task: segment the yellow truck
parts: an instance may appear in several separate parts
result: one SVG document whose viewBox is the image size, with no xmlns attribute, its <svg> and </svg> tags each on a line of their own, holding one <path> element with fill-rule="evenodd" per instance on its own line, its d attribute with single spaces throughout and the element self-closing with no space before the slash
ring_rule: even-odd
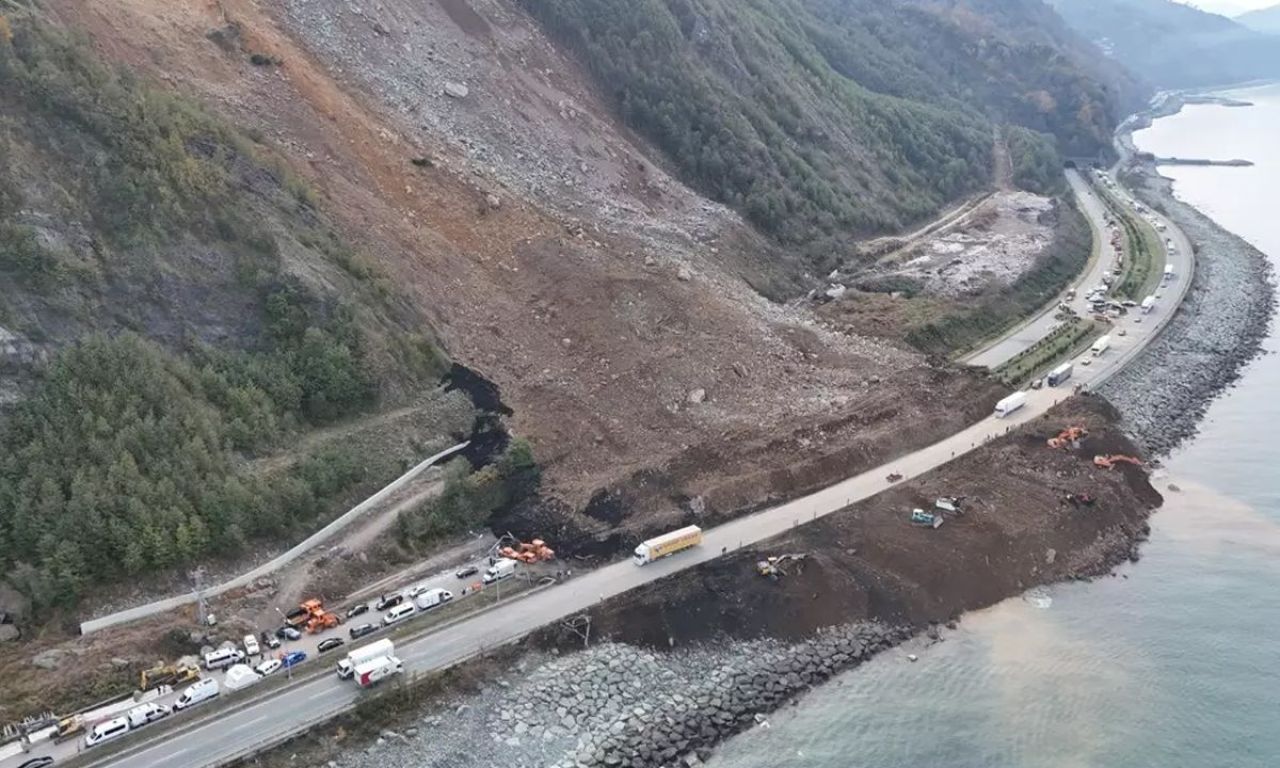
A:
<svg viewBox="0 0 1280 768">
<path fill-rule="evenodd" d="M 688 526 L 647 540 L 640 544 L 634 551 L 633 561 L 638 567 L 658 559 L 697 545 L 702 542 L 702 530 L 697 526 Z"/>
</svg>

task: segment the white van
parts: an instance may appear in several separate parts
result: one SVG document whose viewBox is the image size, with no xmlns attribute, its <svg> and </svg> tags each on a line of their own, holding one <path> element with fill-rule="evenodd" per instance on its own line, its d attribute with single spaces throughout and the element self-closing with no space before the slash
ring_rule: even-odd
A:
<svg viewBox="0 0 1280 768">
<path fill-rule="evenodd" d="M 437 588 L 428 590 L 416 597 L 415 604 L 418 609 L 425 611 L 447 602 L 453 598 L 452 592 L 441 588 Z"/>
<path fill-rule="evenodd" d="M 131 729 L 135 729 L 168 716 L 171 712 L 169 707 L 153 702 L 148 702 L 128 711 L 127 717 Z"/>
<path fill-rule="evenodd" d="M 176 711 L 182 710 L 215 697 L 219 694 L 219 686 L 216 680 L 212 678 L 204 678 L 186 688 L 174 705 Z"/>
<path fill-rule="evenodd" d="M 387 626 L 393 624 L 404 619 L 413 614 L 416 610 L 415 606 L 410 602 L 406 602 L 392 608 L 382 617 L 382 625 Z"/>
<path fill-rule="evenodd" d="M 84 743 L 86 747 L 91 747 L 129 732 L 130 727 L 128 719 L 124 717 L 118 717 L 95 725 L 84 737 Z"/>
<path fill-rule="evenodd" d="M 243 661 L 245 657 L 245 653 L 235 648 L 222 648 L 211 652 L 205 655 L 203 660 L 205 668 L 209 670 L 222 669 Z"/>
</svg>

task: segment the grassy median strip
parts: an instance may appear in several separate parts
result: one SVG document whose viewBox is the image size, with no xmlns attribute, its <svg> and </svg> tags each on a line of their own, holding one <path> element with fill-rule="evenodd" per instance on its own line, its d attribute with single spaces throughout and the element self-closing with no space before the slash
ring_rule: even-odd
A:
<svg viewBox="0 0 1280 768">
<path fill-rule="evenodd" d="M 1161 279 L 1165 261 L 1165 250 L 1159 235 L 1147 220 L 1137 215 L 1130 207 L 1119 200 L 1110 192 L 1095 184 L 1094 188 L 1119 223 L 1124 233 L 1126 258 L 1119 278 L 1112 292 L 1118 298 L 1140 301 L 1153 292 Z"/>
<path fill-rule="evenodd" d="M 1083 318 L 1074 318 L 1060 324 L 1049 334 L 992 371 L 997 379 L 1008 387 L 1018 387 L 1063 359 L 1068 358 L 1091 343 L 1103 331 L 1103 324 Z"/>
</svg>

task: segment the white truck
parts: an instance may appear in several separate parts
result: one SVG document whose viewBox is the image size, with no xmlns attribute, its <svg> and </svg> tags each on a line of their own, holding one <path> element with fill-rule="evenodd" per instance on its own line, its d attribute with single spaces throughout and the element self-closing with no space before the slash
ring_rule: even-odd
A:
<svg viewBox="0 0 1280 768">
<path fill-rule="evenodd" d="M 1109 334 L 1100 337 L 1096 340 L 1091 347 L 1091 352 L 1095 357 L 1100 356 L 1110 347 L 1111 337 Z"/>
<path fill-rule="evenodd" d="M 353 676 L 356 683 L 363 688 L 367 688 L 386 678 L 401 672 L 403 668 L 403 662 L 394 656 L 383 656 L 357 665 L 354 669 Z"/>
<path fill-rule="evenodd" d="M 1023 390 L 1009 395 L 997 402 L 994 411 L 994 415 L 999 418 L 1004 418 L 1025 405 L 1027 401 L 1027 394 Z"/>
<path fill-rule="evenodd" d="M 502 558 L 498 560 L 484 572 L 482 580 L 485 584 L 494 583 L 512 576 L 516 572 L 517 561 L 506 558 Z"/>
<path fill-rule="evenodd" d="M 1167 284 L 1175 275 L 1174 269 L 1171 264 L 1167 264 L 1164 269 L 1162 281 Z"/>
<path fill-rule="evenodd" d="M 1070 378 L 1073 372 L 1073 365 L 1069 362 L 1061 364 L 1050 371 L 1046 378 L 1046 382 L 1048 386 L 1053 387 L 1057 386 Z"/>
<path fill-rule="evenodd" d="M 702 530 L 697 526 L 687 526 L 644 541 L 634 550 L 633 561 L 638 567 L 658 559 L 697 545 L 702 542 Z"/>
<path fill-rule="evenodd" d="M 394 645 L 391 639 L 382 639 L 366 645 L 353 649 L 342 659 L 337 664 L 337 674 L 342 679 L 348 679 L 352 677 L 357 666 L 366 662 L 379 658 L 394 656 Z"/>
<path fill-rule="evenodd" d="M 1141 304 L 1141 310 L 1144 314 L 1150 312 L 1156 303 L 1156 299 L 1154 295 L 1150 295 L 1143 300 Z"/>
<path fill-rule="evenodd" d="M 452 600 L 453 596 L 451 591 L 440 588 L 430 589 L 418 595 L 415 599 L 415 604 L 418 610 L 423 611 L 429 610 Z"/>
</svg>

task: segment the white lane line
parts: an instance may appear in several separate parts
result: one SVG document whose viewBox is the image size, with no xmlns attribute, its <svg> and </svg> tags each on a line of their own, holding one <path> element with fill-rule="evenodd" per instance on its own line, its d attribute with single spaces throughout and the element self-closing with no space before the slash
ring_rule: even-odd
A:
<svg viewBox="0 0 1280 768">
<path fill-rule="evenodd" d="M 262 721 L 268 719 L 269 715 L 263 715 L 258 717 L 235 726 L 235 727 L 228 729 L 231 731 L 235 731 L 240 730 Z"/>
</svg>

